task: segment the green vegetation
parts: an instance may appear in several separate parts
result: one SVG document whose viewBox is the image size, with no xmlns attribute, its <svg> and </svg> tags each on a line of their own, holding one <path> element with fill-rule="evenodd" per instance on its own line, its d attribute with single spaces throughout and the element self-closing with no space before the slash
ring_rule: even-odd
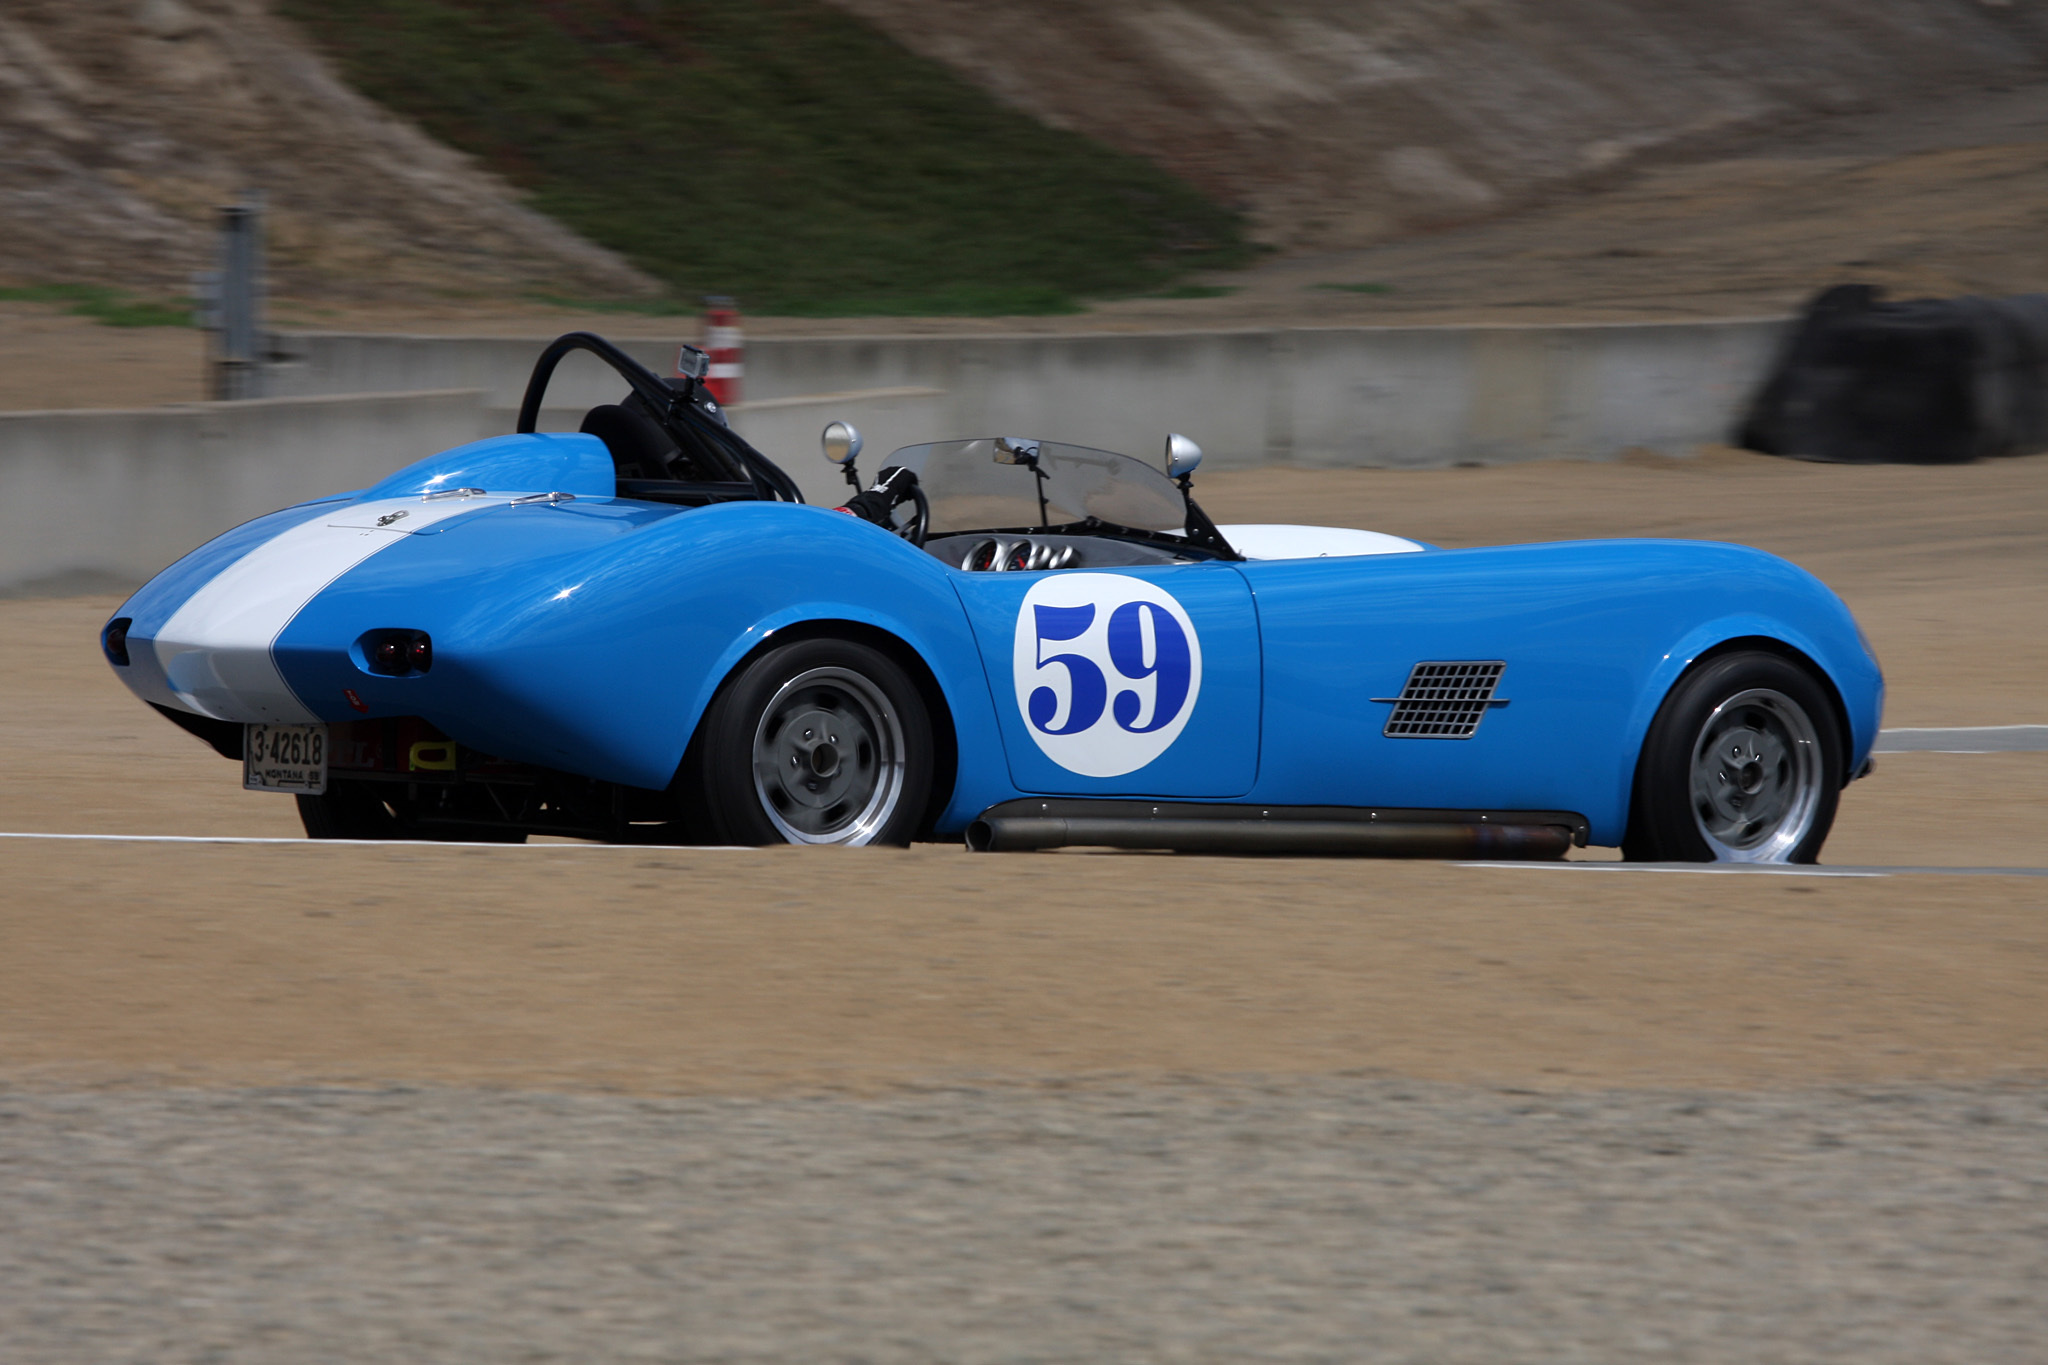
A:
<svg viewBox="0 0 2048 1365">
<path fill-rule="evenodd" d="M 193 326 L 193 310 L 189 304 L 139 299 L 120 290 L 98 285 L 56 283 L 15 287 L 0 287 L 0 301 L 47 302 L 69 304 L 65 311 L 73 315 L 87 317 L 107 326 L 122 327 Z"/>
<path fill-rule="evenodd" d="M 1380 295 L 1392 293 L 1392 286 L 1377 282 L 1359 282 L 1357 283 L 1320 283 L 1309 287 L 1318 289 L 1363 294 Z"/>
<path fill-rule="evenodd" d="M 524 188 L 533 206 L 622 254 L 669 285 L 679 303 L 707 292 L 733 294 L 751 311 L 810 315 L 1061 312 L 1083 298 L 1159 290 L 1192 269 L 1237 266 L 1251 257 L 1237 216 L 1153 165 L 1037 123 L 818 0 L 288 0 L 280 8 L 305 27 L 359 88 Z"/>
<path fill-rule="evenodd" d="M 1174 287 L 1146 295 L 1147 298 L 1171 300 L 1219 298 L 1228 296 L 1238 291 L 1238 286 L 1195 285 L 1191 284 Z"/>
</svg>

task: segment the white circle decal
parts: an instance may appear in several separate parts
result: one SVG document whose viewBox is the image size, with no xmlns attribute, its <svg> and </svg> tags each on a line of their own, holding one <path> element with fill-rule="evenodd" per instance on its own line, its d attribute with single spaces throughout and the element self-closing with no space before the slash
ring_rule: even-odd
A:
<svg viewBox="0 0 2048 1365">
<path fill-rule="evenodd" d="M 1016 623 L 1013 673 L 1017 703 L 1030 736 L 1051 760 L 1067 770 L 1089 777 L 1114 777 L 1140 769 L 1163 754 L 1181 733 L 1199 695 L 1202 671 L 1201 647 L 1193 622 L 1177 600 L 1147 580 L 1109 573 L 1048 574 L 1026 592 Z"/>
</svg>

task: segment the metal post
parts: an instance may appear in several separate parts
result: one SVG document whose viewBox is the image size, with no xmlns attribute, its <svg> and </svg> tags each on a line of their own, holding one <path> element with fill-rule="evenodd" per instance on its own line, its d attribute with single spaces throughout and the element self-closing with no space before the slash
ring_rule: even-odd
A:
<svg viewBox="0 0 2048 1365">
<path fill-rule="evenodd" d="M 263 198 L 260 191 L 246 192 L 241 203 L 221 209 L 221 256 L 214 330 L 213 397 L 220 399 L 248 399 L 262 396 L 264 351 L 263 314 L 264 295 Z"/>
</svg>

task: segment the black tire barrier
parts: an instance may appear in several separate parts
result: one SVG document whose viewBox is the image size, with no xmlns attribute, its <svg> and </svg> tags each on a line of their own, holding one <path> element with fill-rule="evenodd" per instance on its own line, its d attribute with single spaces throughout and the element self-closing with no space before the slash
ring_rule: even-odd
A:
<svg viewBox="0 0 2048 1365">
<path fill-rule="evenodd" d="M 1883 301 L 1873 285 L 1839 285 L 1814 298 L 1740 425 L 1735 444 L 1763 453 L 1838 463 L 1954 463 L 2048 449 L 2048 294 Z"/>
</svg>

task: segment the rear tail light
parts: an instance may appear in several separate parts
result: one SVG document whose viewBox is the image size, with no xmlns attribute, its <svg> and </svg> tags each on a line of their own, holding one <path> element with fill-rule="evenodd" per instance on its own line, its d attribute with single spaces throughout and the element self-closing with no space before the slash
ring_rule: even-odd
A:
<svg viewBox="0 0 2048 1365">
<path fill-rule="evenodd" d="M 431 669 L 433 657 L 431 640 L 425 632 L 406 629 L 381 629 L 367 632 L 358 640 L 356 652 L 360 663 L 367 673 L 389 677 L 405 677 L 423 674 Z"/>
</svg>

